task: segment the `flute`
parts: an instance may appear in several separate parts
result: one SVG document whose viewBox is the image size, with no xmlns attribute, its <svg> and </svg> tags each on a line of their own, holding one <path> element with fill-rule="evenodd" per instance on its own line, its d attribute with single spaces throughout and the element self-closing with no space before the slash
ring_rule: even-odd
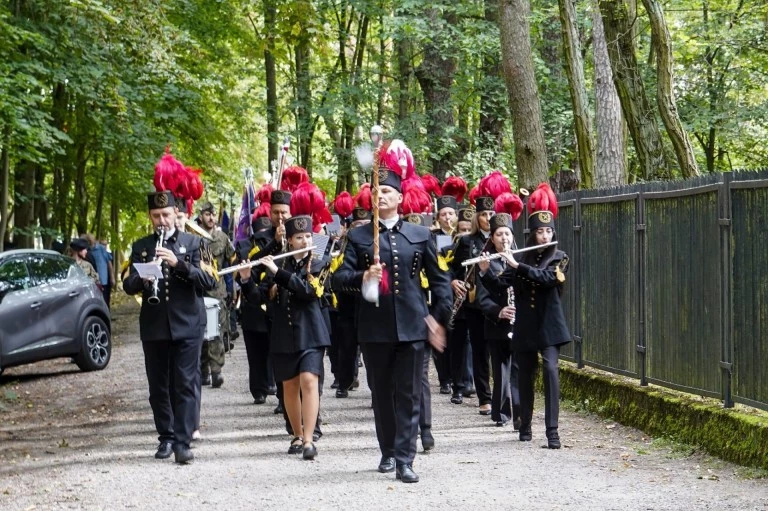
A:
<svg viewBox="0 0 768 511">
<path fill-rule="evenodd" d="M 500 252 L 468 259 L 461 263 L 462 266 L 466 266 L 473 265 L 485 260 L 491 260 L 496 259 L 502 257 L 504 253 L 508 253 L 513 255 L 551 246 L 557 245 L 558 241 L 553 241 L 548 243 L 537 245 L 532 246 L 521 249 L 513 250 L 509 252 Z"/>
<path fill-rule="evenodd" d="M 231 273 L 241 270 L 239 269 L 251 268 L 258 265 L 262 264 L 261 259 L 249 262 L 234 266 L 228 267 L 222 270 L 217 271 L 219 275 L 222 275 Z M 273 261 L 279 260 L 289 256 L 299 254 L 305 252 L 310 252 L 316 248 L 314 245 L 308 247 L 280 254 L 273 257 Z"/>
</svg>

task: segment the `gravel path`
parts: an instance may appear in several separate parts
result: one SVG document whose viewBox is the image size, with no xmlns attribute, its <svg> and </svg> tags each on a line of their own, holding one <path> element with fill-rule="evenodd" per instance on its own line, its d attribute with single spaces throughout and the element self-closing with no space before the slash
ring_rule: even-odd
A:
<svg viewBox="0 0 768 511">
<path fill-rule="evenodd" d="M 318 442 L 319 456 L 313 463 L 285 454 L 290 438 L 283 430 L 282 419 L 272 414 L 277 400 L 271 396 L 265 405 L 253 405 L 247 389 L 247 364 L 242 341 L 227 359 L 223 389 L 203 389 L 203 441 L 195 444 L 195 463 L 184 467 L 152 458 L 156 444 L 137 329 L 136 302 L 123 302 L 115 311 L 115 348 L 110 366 L 104 372 L 83 374 L 64 359 L 10 369 L 0 379 L 0 510 L 59 509 L 158 509 L 169 505 L 191 509 L 342 509 L 418 509 L 443 505 L 453 509 L 610 509 L 625 510 L 686 509 L 768 509 L 768 481 L 753 477 L 766 474 L 729 464 L 682 447 L 646 437 L 643 433 L 563 406 L 560 432 L 565 445 L 560 451 L 544 450 L 543 411 L 537 407 L 533 442 L 521 443 L 510 427 L 498 428 L 487 418 L 477 415 L 475 398 L 456 407 L 433 386 L 435 450 L 418 455 L 414 466 L 422 482 L 408 485 L 395 481 L 394 475 L 375 472 L 379 457 L 368 390 L 365 383 L 347 399 L 336 399 L 326 380 L 326 395 L 321 402 L 325 436 Z"/>
</svg>

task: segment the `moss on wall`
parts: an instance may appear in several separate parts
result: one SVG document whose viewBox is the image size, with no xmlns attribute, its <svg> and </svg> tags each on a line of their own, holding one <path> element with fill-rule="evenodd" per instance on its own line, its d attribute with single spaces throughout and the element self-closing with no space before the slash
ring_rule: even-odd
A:
<svg viewBox="0 0 768 511">
<path fill-rule="evenodd" d="M 588 369 L 578 369 L 567 363 L 560 364 L 561 397 L 577 403 L 589 411 L 615 420 L 625 425 L 640 429 L 651 435 L 668 437 L 680 442 L 696 445 L 701 447 L 711 454 L 726 460 L 744 465 L 768 469 L 768 414 L 756 411 L 751 413 L 737 409 L 725 409 L 718 402 L 654 387 L 642 387 L 635 381 Z"/>
</svg>

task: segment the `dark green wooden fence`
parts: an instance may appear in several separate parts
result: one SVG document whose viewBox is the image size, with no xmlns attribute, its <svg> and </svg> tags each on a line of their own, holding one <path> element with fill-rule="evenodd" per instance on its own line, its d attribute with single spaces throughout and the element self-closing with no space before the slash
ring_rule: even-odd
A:
<svg viewBox="0 0 768 511">
<path fill-rule="evenodd" d="M 571 259 L 563 306 L 575 341 L 562 351 L 563 358 L 640 380 L 693 393 L 721 398 L 728 407 L 736 401 L 768 410 L 768 338 L 768 171 L 717 174 L 685 181 L 644 183 L 615 189 L 572 192 L 560 195 L 560 213 L 556 221 L 559 246 Z M 516 230 L 519 241 L 526 231 L 520 225 Z"/>
</svg>

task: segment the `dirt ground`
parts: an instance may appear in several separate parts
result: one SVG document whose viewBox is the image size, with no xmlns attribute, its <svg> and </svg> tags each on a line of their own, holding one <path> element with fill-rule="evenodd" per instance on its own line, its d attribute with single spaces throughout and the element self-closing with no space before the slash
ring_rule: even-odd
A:
<svg viewBox="0 0 768 511">
<path fill-rule="evenodd" d="M 477 412 L 476 398 L 455 406 L 433 385 L 433 416 L 436 449 L 427 454 L 419 452 L 414 467 L 422 482 L 408 485 L 395 481 L 394 475 L 376 472 L 379 458 L 369 394 L 361 368 L 361 387 L 346 399 L 335 399 L 328 377 L 321 405 L 324 424 L 317 460 L 308 463 L 286 453 L 290 439 L 283 429 L 282 419 L 272 413 L 277 400 L 271 396 L 265 405 L 254 405 L 247 389 L 247 364 L 243 342 L 238 342 L 226 364 L 223 389 L 203 389 L 203 440 L 194 444 L 195 462 L 188 467 L 153 458 L 156 442 L 139 339 L 136 302 L 123 300 L 115 309 L 113 358 L 106 371 L 82 374 L 67 360 L 56 360 L 7 370 L 0 378 L 0 510 L 63 509 L 158 509 L 169 506 L 191 509 L 390 509 L 419 509 L 442 506 L 454 509 L 591 509 L 646 510 L 755 509 L 768 510 L 768 481 L 766 473 L 732 465 L 680 446 L 575 410 L 566 403 L 562 404 L 560 433 L 565 447 L 558 451 L 544 449 L 543 411 L 537 402 L 533 442 L 520 443 L 510 426 L 500 428 Z"/>
</svg>

